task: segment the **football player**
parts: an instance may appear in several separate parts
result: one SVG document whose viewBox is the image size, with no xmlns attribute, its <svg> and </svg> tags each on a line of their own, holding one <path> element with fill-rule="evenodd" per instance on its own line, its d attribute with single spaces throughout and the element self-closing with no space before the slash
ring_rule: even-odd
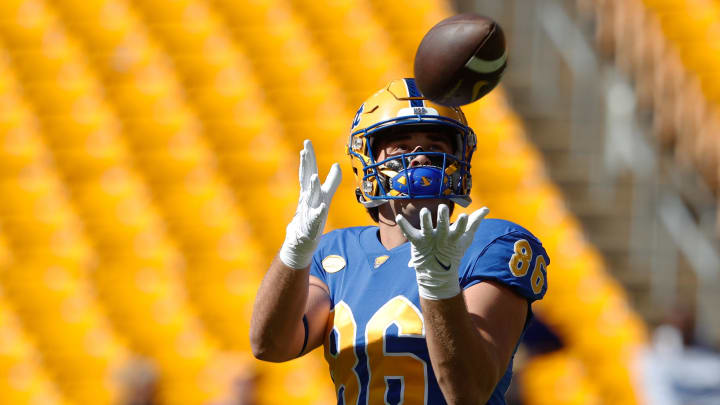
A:
<svg viewBox="0 0 720 405">
<path fill-rule="evenodd" d="M 300 200 L 277 258 L 273 261 L 259 289 L 253 310 L 250 335 L 253 354 L 261 360 L 283 362 L 303 355 L 323 344 L 339 404 L 504 404 L 504 394 L 510 382 L 513 356 L 531 315 L 531 302 L 542 298 L 546 291 L 546 267 L 550 261 L 539 240 L 523 227 L 500 219 L 483 219 L 489 211 L 484 207 L 451 223 L 450 216 L 455 203 L 465 207 L 470 203 L 470 163 L 477 141 L 460 108 L 447 108 L 423 98 L 412 79 L 395 80 L 364 102 L 354 118 L 347 147 L 357 185 L 356 195 L 378 225 L 340 229 L 321 236 L 332 197 L 342 177 L 337 163 L 333 165 L 324 183 L 320 184 L 312 143 L 305 141 L 300 164 Z"/>
</svg>

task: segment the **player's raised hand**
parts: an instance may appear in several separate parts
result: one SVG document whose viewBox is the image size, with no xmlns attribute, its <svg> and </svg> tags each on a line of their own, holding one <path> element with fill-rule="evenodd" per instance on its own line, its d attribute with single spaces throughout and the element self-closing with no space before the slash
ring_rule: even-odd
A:
<svg viewBox="0 0 720 405">
<path fill-rule="evenodd" d="M 333 164 L 325 181 L 321 186 L 319 179 L 315 153 L 310 140 L 304 140 L 304 148 L 300 153 L 299 177 L 300 185 L 300 196 L 296 213 L 286 229 L 286 237 L 279 254 L 281 261 L 289 267 L 296 269 L 305 269 L 310 263 L 327 219 L 329 204 L 341 180 L 342 175 L 338 163 Z"/>
<path fill-rule="evenodd" d="M 489 209 L 484 207 L 472 213 L 469 217 L 464 213 L 459 215 L 456 223 L 450 224 L 448 205 L 442 204 L 438 207 L 437 226 L 433 228 L 430 211 L 426 208 L 422 208 L 420 212 L 420 230 L 414 227 L 401 215 L 397 215 L 396 220 L 403 233 L 411 243 L 411 259 L 408 265 L 415 268 L 420 296 L 427 299 L 445 299 L 458 295 L 460 291 L 458 272 L 461 260 L 472 241 L 476 230 L 484 217 L 488 214 Z"/>
</svg>

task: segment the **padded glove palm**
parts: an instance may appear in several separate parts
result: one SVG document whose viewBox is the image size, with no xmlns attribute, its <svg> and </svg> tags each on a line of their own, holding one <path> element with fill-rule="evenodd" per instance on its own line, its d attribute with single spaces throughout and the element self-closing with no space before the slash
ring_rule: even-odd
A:
<svg viewBox="0 0 720 405">
<path fill-rule="evenodd" d="M 411 259 L 407 266 L 415 268 L 420 297 L 428 299 L 445 299 L 455 296 L 460 293 L 458 274 L 460 263 L 467 249 L 473 240 L 475 232 L 483 218 L 488 214 L 489 209 L 484 207 L 472 213 L 469 217 L 465 214 L 460 214 L 456 222 L 451 225 L 449 218 L 449 209 L 447 205 L 441 204 L 438 209 L 437 220 L 437 227 L 433 228 L 430 211 L 426 208 L 422 208 L 420 212 L 420 229 L 416 229 L 401 215 L 397 215 L 396 220 L 406 238 L 411 242 Z"/>
</svg>

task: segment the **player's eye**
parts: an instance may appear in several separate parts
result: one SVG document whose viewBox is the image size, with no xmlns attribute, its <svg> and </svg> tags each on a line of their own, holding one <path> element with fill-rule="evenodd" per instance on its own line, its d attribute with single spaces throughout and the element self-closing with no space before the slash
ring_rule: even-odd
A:
<svg viewBox="0 0 720 405">
<path fill-rule="evenodd" d="M 435 152 L 452 153 L 451 148 L 447 143 L 441 142 L 437 142 L 439 143 L 434 143 L 430 146 L 430 150 Z"/>
<path fill-rule="evenodd" d="M 410 150 L 409 149 L 408 145 L 404 143 L 398 143 L 390 146 L 389 149 L 391 154 L 396 154 L 405 153 Z"/>
</svg>

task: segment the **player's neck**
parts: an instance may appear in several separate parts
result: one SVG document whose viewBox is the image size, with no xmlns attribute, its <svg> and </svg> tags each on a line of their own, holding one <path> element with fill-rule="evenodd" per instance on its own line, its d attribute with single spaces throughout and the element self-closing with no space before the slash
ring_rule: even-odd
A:
<svg viewBox="0 0 720 405">
<path fill-rule="evenodd" d="M 392 224 L 384 222 L 382 217 L 379 224 L 379 235 L 381 244 L 388 250 L 390 250 L 407 242 L 407 240 L 398 225 L 393 222 L 392 220 Z"/>
<path fill-rule="evenodd" d="M 379 229 L 379 236 L 381 244 L 388 250 L 390 250 L 407 242 L 408 241 L 395 221 L 394 211 L 390 209 L 389 204 L 385 204 L 379 208 L 379 221 L 378 225 Z"/>
</svg>

